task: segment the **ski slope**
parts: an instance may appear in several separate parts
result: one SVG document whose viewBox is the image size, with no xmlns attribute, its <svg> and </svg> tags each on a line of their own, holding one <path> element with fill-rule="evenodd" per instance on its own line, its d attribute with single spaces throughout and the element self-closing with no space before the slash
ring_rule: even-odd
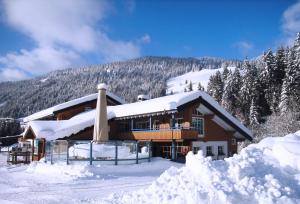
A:
<svg viewBox="0 0 300 204">
<path fill-rule="evenodd" d="M 167 81 L 167 87 L 166 94 L 177 93 L 184 92 L 185 88 L 188 91 L 190 82 L 192 82 L 193 88 L 193 90 L 198 90 L 198 87 L 199 81 L 206 91 L 210 76 L 214 74 L 218 71 L 223 72 L 223 68 L 219 68 L 217 69 L 203 69 L 199 71 L 192 71 L 177 77 L 172 78 Z M 228 69 L 233 71 L 236 67 L 228 67 Z"/>
</svg>

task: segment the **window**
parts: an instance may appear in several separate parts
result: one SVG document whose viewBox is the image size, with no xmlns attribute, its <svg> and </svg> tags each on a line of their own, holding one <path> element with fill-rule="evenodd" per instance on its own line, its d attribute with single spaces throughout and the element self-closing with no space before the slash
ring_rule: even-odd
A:
<svg viewBox="0 0 300 204">
<path fill-rule="evenodd" d="M 199 111 L 197 109 L 193 109 L 192 115 L 201 116 L 203 116 L 203 114 Z"/>
<path fill-rule="evenodd" d="M 160 129 L 159 126 L 160 125 L 159 120 L 154 120 L 153 125 L 153 129 L 155 130 L 159 130 Z"/>
<path fill-rule="evenodd" d="M 234 137 L 232 140 L 232 145 L 236 145 L 236 139 Z"/>
<path fill-rule="evenodd" d="M 172 127 L 174 128 L 177 129 L 181 129 L 183 125 L 183 118 L 175 118 L 174 121 L 174 127 L 173 126 L 172 123 L 172 119 L 170 119 L 170 127 Z"/>
<path fill-rule="evenodd" d="M 212 146 L 207 146 L 206 149 L 206 156 L 214 156 L 212 150 Z"/>
<path fill-rule="evenodd" d="M 136 129 L 149 129 L 149 121 L 138 121 L 140 122 L 136 122 Z"/>
<path fill-rule="evenodd" d="M 223 146 L 218 146 L 218 155 L 221 156 L 225 155 L 223 150 Z"/>
<path fill-rule="evenodd" d="M 200 147 L 193 147 L 193 153 L 196 154 L 197 154 L 200 149 Z"/>
<path fill-rule="evenodd" d="M 204 129 L 203 118 L 193 117 L 192 120 L 192 127 L 196 129 L 194 130 L 197 130 L 199 135 L 204 135 Z"/>
</svg>

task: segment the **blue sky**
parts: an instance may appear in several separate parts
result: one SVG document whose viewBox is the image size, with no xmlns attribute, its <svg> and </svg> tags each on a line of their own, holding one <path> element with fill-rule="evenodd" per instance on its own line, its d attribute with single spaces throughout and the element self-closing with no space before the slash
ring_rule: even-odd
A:
<svg viewBox="0 0 300 204">
<path fill-rule="evenodd" d="M 243 59 L 247 56 L 251 58 L 260 55 L 266 49 L 290 44 L 300 27 L 300 2 L 296 0 L 213 0 L 209 1 L 183 0 L 159 0 L 133 0 L 115 1 L 79 0 L 75 3 L 71 0 L 58 0 L 46 1 L 30 0 L 26 1 L 8 0 L 2 0 L 0 4 L 0 81 L 24 79 L 44 74 L 51 71 L 72 66 L 80 66 L 86 64 L 96 64 L 109 62 L 117 60 L 124 60 L 148 55 L 156 56 L 193 57 L 209 56 L 233 59 Z"/>
</svg>

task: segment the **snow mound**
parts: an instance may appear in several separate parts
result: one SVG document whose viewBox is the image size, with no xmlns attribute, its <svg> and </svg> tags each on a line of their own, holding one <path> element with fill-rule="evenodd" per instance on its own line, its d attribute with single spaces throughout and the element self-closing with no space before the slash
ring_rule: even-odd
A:
<svg viewBox="0 0 300 204">
<path fill-rule="evenodd" d="M 99 158 L 114 159 L 115 157 L 116 152 L 115 145 L 103 144 L 96 144 L 96 143 L 92 145 L 92 152 L 93 158 Z M 69 153 L 70 157 L 89 158 L 90 156 L 90 144 L 76 144 L 69 148 Z M 118 145 L 118 151 L 117 149 L 118 155 L 118 159 L 132 159 L 136 158 L 136 152 L 132 151 L 131 151 L 129 146 L 122 146 Z M 147 147 L 143 147 L 140 153 L 139 154 L 139 158 L 144 157 L 142 158 L 147 158 L 149 155 Z"/>
<path fill-rule="evenodd" d="M 51 165 L 50 163 L 36 162 L 34 162 L 30 164 L 31 165 L 27 168 L 26 172 L 34 175 L 37 176 L 43 177 L 47 179 L 47 182 L 67 181 L 73 180 L 79 178 L 90 176 L 93 176 L 93 173 L 90 172 L 89 169 L 88 165 L 81 164 L 67 165 L 66 166 L 65 162 L 57 163 Z"/>
<path fill-rule="evenodd" d="M 200 150 L 195 156 L 191 151 L 187 156 L 185 167 L 179 168 L 172 167 L 163 173 L 150 187 L 128 194 L 113 194 L 101 203 L 185 203 L 242 203 L 259 203 L 263 204 L 270 203 L 300 203 L 300 130 L 297 133 L 288 135 L 282 138 L 266 138 L 258 144 L 253 144 L 242 150 L 240 154 L 224 160 L 214 161 L 209 157 L 205 158 Z"/>
</svg>

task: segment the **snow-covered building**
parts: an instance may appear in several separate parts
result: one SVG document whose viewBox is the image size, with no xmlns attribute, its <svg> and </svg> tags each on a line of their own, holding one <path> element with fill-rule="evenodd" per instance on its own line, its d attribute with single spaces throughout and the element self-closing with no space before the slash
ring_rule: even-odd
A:
<svg viewBox="0 0 300 204">
<path fill-rule="evenodd" d="M 152 152 L 153 156 L 160 156 L 175 159 L 181 159 L 191 150 L 195 151 L 202 150 L 206 156 L 211 156 L 218 159 L 230 156 L 237 152 L 237 142 L 247 139 L 252 141 L 252 133 L 239 121 L 225 110 L 210 96 L 202 91 L 192 91 L 131 103 L 112 106 L 108 103 L 107 116 L 109 128 L 109 140 L 127 140 L 152 141 Z M 93 136 L 93 129 L 96 112 L 92 108 L 62 120 L 36 120 L 28 121 L 27 129 L 24 134 L 24 139 L 45 140 L 55 140 L 59 139 L 80 140 L 92 140 Z M 71 106 L 70 110 L 74 109 L 77 106 Z"/>
</svg>

